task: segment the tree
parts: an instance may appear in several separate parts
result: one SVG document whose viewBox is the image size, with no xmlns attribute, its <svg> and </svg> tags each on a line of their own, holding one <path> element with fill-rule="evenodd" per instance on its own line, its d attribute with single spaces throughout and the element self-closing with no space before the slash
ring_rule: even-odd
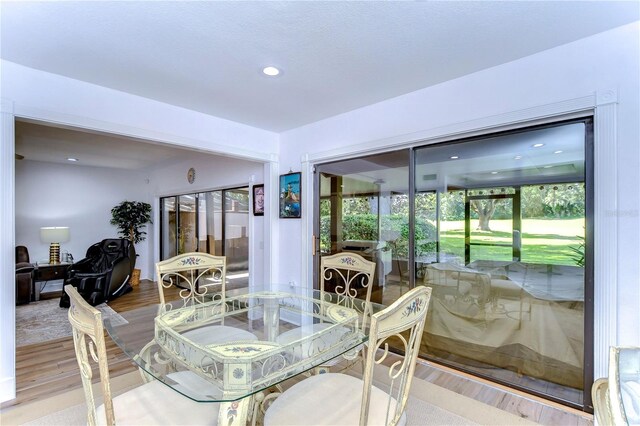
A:
<svg viewBox="0 0 640 426">
<path fill-rule="evenodd" d="M 490 199 L 486 200 L 471 200 L 470 205 L 473 210 L 478 214 L 479 222 L 478 230 L 487 231 L 491 231 L 489 224 L 489 222 L 495 212 L 496 208 L 497 199 Z"/>
</svg>

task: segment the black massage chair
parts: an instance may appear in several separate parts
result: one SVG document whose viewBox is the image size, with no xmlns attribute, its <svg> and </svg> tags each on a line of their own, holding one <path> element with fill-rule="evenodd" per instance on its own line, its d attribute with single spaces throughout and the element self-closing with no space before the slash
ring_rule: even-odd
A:
<svg viewBox="0 0 640 426">
<path fill-rule="evenodd" d="M 132 290 L 129 281 L 135 266 L 136 258 L 134 245 L 128 239 L 106 239 L 93 245 L 87 250 L 85 258 L 72 265 L 69 269 L 64 285 L 73 285 L 84 299 L 93 306 L 97 305 L 120 296 Z M 70 303 L 68 295 L 63 291 L 60 303 L 60 307 L 68 308 Z"/>
</svg>

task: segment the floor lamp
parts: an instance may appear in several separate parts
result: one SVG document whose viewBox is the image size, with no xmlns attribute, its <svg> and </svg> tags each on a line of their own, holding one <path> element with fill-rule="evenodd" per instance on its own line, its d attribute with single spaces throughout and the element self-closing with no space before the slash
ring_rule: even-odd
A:
<svg viewBox="0 0 640 426">
<path fill-rule="evenodd" d="M 56 264 L 60 263 L 60 244 L 69 241 L 70 233 L 68 227 L 42 227 L 40 230 L 40 240 L 45 243 L 50 243 L 50 249 L 49 264 Z"/>
</svg>

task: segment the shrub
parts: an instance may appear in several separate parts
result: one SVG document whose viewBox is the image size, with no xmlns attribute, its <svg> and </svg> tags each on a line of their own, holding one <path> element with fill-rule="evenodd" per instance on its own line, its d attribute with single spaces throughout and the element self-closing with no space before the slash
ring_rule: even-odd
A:
<svg viewBox="0 0 640 426">
<path fill-rule="evenodd" d="M 380 238 L 378 234 L 378 216 L 374 214 L 360 214 L 342 217 L 342 240 L 359 240 L 378 241 Z M 401 215 L 387 215 L 382 218 L 381 226 L 383 234 L 387 233 L 396 236 L 391 245 L 395 257 L 407 258 L 408 252 L 409 225 L 405 216 Z M 415 225 L 415 239 L 418 253 L 422 252 L 435 251 L 436 229 L 429 221 L 417 218 Z M 323 251 L 330 251 L 330 215 L 321 216 L 320 230 L 321 240 L 321 247 Z"/>
</svg>

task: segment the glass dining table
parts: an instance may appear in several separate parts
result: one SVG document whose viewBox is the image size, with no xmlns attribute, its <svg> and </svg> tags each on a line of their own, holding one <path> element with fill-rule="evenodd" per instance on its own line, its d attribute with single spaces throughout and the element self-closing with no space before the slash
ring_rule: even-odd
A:
<svg viewBox="0 0 640 426">
<path fill-rule="evenodd" d="M 145 379 L 160 381 L 185 397 L 204 403 L 220 403 L 218 414 L 220 424 L 241 425 L 256 417 L 257 405 L 273 387 L 290 378 L 320 366 L 337 357 L 352 357 L 368 338 L 362 319 L 383 307 L 327 292 L 285 286 L 283 290 L 252 288 L 228 291 L 224 297 L 218 294 L 209 300 L 185 305 L 181 299 L 164 305 L 152 305 L 121 313 L 126 323 L 104 319 L 105 328 L 118 347 L 136 363 Z M 201 338 L 215 334 L 217 327 L 224 327 L 224 338 L 213 341 Z"/>
</svg>

